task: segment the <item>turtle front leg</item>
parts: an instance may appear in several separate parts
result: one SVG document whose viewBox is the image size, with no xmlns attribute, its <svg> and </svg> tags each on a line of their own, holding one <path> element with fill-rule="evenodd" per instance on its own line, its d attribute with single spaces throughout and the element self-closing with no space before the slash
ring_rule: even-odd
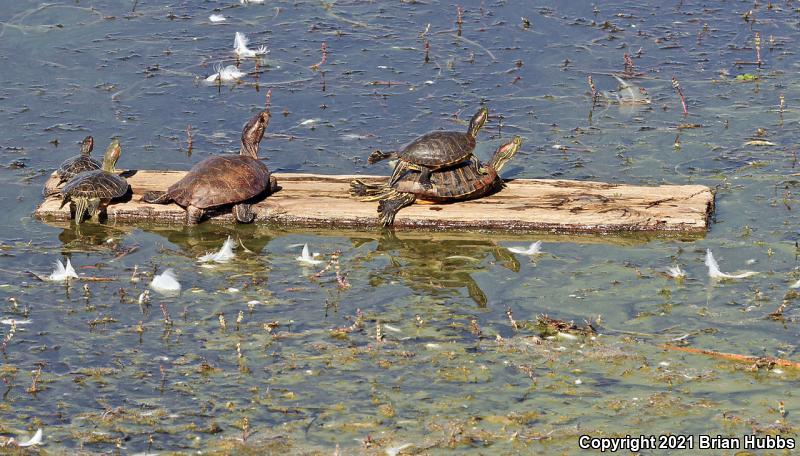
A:
<svg viewBox="0 0 800 456">
<path fill-rule="evenodd" d="M 74 208 L 74 217 L 75 223 L 79 225 L 82 223 L 84 215 L 87 211 L 89 205 L 88 198 L 82 197 L 73 198 Z"/>
<path fill-rule="evenodd" d="M 232 211 L 234 216 L 239 223 L 252 223 L 255 219 L 255 214 L 252 210 L 252 205 L 250 204 L 241 203 L 241 204 L 234 205 Z"/>
<path fill-rule="evenodd" d="M 204 213 L 203 209 L 190 205 L 186 208 L 187 216 L 186 221 L 187 225 L 194 225 L 198 224 L 203 217 Z"/>
<path fill-rule="evenodd" d="M 101 200 L 98 198 L 90 198 L 88 202 L 88 207 L 87 212 L 90 216 L 91 220 L 96 223 L 100 223 L 101 204 Z"/>
</svg>

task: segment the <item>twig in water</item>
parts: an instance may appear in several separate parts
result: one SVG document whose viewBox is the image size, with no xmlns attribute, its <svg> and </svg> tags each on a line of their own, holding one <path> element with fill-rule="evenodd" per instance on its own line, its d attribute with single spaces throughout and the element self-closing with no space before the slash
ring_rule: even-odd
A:
<svg viewBox="0 0 800 456">
<path fill-rule="evenodd" d="M 457 27 L 457 35 L 460 36 L 462 35 L 462 28 L 463 20 L 462 13 L 463 13 L 462 9 L 460 5 L 457 5 L 456 11 L 457 13 L 457 17 L 456 21 Z"/>
<path fill-rule="evenodd" d="M 159 368 L 160 368 L 161 379 L 160 386 L 160 391 L 163 392 L 165 387 L 166 379 L 166 370 L 163 364 L 160 364 Z"/>
<path fill-rule="evenodd" d="M 509 320 L 511 325 L 514 329 L 515 330 L 519 330 L 519 326 L 515 319 L 514 320 L 512 310 L 509 306 L 506 311 Z"/>
<path fill-rule="evenodd" d="M 761 66 L 762 62 L 761 55 L 761 37 L 759 32 L 756 32 L 755 35 L 754 41 L 756 53 L 756 62 L 758 66 Z"/>
<path fill-rule="evenodd" d="M 688 117 L 688 111 L 686 103 L 684 94 L 680 85 L 678 81 L 674 75 L 672 78 L 672 85 L 678 94 L 680 98 L 683 110 L 683 115 Z"/>
<path fill-rule="evenodd" d="M 187 153 L 190 157 L 191 156 L 193 148 L 193 144 L 192 129 L 191 124 L 188 124 L 187 127 L 186 131 L 187 135 Z"/>
<path fill-rule="evenodd" d="M 800 363 L 780 358 L 775 358 L 766 356 L 762 357 L 720 352 L 709 350 L 677 346 L 669 344 L 663 344 L 658 347 L 665 349 L 686 352 L 686 353 L 699 354 L 732 361 L 753 363 L 754 367 L 769 367 L 776 366 L 787 367 L 796 369 L 800 369 Z"/>
<path fill-rule="evenodd" d="M 323 42 L 321 46 L 321 54 L 322 52 L 321 60 L 317 63 L 311 66 L 310 68 L 314 71 L 318 71 L 320 67 L 321 66 L 326 62 L 327 58 L 327 43 Z"/>
<path fill-rule="evenodd" d="M 424 61 L 426 64 L 430 62 L 429 54 L 430 46 L 429 41 L 425 38 L 424 45 L 424 50 L 425 54 L 424 55 Z"/>
<path fill-rule="evenodd" d="M 633 77 L 634 73 L 634 65 L 631 57 L 629 53 L 625 53 L 624 56 L 624 75 L 628 77 Z"/>
<path fill-rule="evenodd" d="M 173 322 L 172 321 L 169 313 L 165 303 L 161 301 L 160 306 L 164 320 L 165 325 L 167 326 L 171 326 Z"/>
<path fill-rule="evenodd" d="M 271 106 L 271 102 L 272 90 L 273 89 L 269 88 L 266 94 L 265 99 L 265 110 L 270 113 Z"/>
<path fill-rule="evenodd" d="M 592 99 L 592 106 L 594 107 L 596 103 L 599 94 L 593 81 L 592 74 L 588 75 L 588 83 L 590 88 Z"/>
</svg>

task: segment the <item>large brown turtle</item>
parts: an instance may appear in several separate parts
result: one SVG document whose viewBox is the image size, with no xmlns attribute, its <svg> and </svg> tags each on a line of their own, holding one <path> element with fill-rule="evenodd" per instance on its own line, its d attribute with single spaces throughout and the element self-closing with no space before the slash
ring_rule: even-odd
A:
<svg viewBox="0 0 800 456">
<path fill-rule="evenodd" d="M 270 112 L 265 110 L 255 115 L 244 127 L 241 138 L 241 149 L 239 155 L 221 155 L 208 158 L 198 163 L 180 180 L 168 188 L 167 192 L 149 192 L 143 195 L 143 201 L 154 204 L 165 204 L 174 202 L 186 209 L 188 224 L 197 224 L 208 209 L 230 205 L 236 220 L 242 223 L 250 223 L 256 218 L 250 206 L 254 199 L 268 192 L 277 191 L 277 183 L 265 164 L 258 159 L 258 149 L 270 119 Z"/>
<path fill-rule="evenodd" d="M 64 183 L 68 181 L 81 172 L 102 169 L 102 164 L 90 156 L 93 149 L 94 141 L 92 136 L 87 136 L 81 141 L 80 154 L 66 159 L 55 172 L 58 179 L 53 185 L 45 185 L 43 193 L 45 197 L 59 193 L 59 187 Z"/>
<path fill-rule="evenodd" d="M 378 211 L 382 225 L 387 227 L 393 224 L 395 216 L 399 210 L 419 200 L 435 202 L 448 202 L 474 199 L 489 195 L 502 188 L 504 184 L 498 173 L 520 148 L 522 139 L 516 135 L 511 141 L 500 146 L 486 165 L 477 165 L 471 161 L 466 161 L 456 166 L 431 173 L 430 179 L 433 185 L 430 190 L 421 183 L 422 175 L 418 172 L 407 172 L 393 183 L 373 185 L 355 179 L 351 184 L 351 192 L 353 196 L 363 197 L 363 201 L 379 201 Z"/>
<path fill-rule="evenodd" d="M 74 218 L 77 224 L 81 224 L 85 213 L 98 223 L 100 215 L 111 200 L 124 196 L 128 191 L 129 186 L 126 179 L 115 173 L 115 165 L 121 154 L 121 147 L 118 139 L 114 139 L 105 152 L 101 169 L 85 171 L 74 176 L 60 191 L 63 198 L 61 208 L 68 202 L 74 203 Z"/>
<path fill-rule="evenodd" d="M 420 184 L 427 189 L 431 189 L 430 172 L 436 170 L 453 166 L 470 159 L 477 165 L 478 161 L 473 154 L 476 144 L 476 136 L 487 120 L 489 110 L 483 106 L 471 119 L 466 132 L 444 131 L 436 131 L 428 133 L 418 138 L 407 145 L 400 151 L 386 152 L 376 151 L 372 153 L 368 159 L 369 164 L 373 164 L 388 158 L 397 158 L 398 162 L 390 180 L 390 185 L 397 181 L 408 170 L 420 171 Z"/>
</svg>

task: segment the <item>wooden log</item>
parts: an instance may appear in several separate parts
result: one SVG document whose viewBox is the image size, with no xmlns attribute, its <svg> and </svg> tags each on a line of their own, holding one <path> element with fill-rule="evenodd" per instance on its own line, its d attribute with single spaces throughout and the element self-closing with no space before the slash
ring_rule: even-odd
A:
<svg viewBox="0 0 800 456">
<path fill-rule="evenodd" d="M 507 187 L 500 192 L 482 199 L 448 204 L 418 204 L 401 210 L 394 222 L 396 228 L 423 228 L 441 230 L 476 230 L 578 232 L 600 233 L 632 231 L 673 231 L 703 233 L 707 228 L 714 204 L 714 194 L 709 187 L 698 185 L 639 186 L 568 180 L 516 179 L 507 182 Z M 354 177 L 370 182 L 386 181 L 386 176 L 321 175 L 293 173 L 276 173 L 281 190 L 255 205 L 256 221 L 291 226 L 360 229 L 378 227 L 376 202 L 360 202 L 349 195 L 349 183 Z M 185 211 L 175 204 L 154 205 L 141 202 L 143 192 L 165 189 L 185 175 L 184 171 L 131 170 L 124 173 L 132 187 L 133 195 L 129 200 L 112 203 L 108 209 L 108 222 L 185 223 Z M 57 195 L 44 200 L 33 215 L 42 220 L 69 220 L 69 207 L 60 208 L 61 198 Z M 233 218 L 228 210 L 211 215 L 212 220 L 232 222 Z"/>
</svg>

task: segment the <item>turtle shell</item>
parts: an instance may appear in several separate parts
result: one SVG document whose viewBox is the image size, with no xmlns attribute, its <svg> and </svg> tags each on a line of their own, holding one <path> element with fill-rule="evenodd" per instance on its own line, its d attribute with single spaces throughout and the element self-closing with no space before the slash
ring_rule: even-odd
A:
<svg viewBox="0 0 800 456">
<path fill-rule="evenodd" d="M 98 197 L 102 199 L 113 199 L 123 196 L 127 193 L 129 185 L 125 179 L 119 175 L 102 170 L 93 170 L 80 173 L 70 180 L 61 190 L 62 196 L 95 198 Z"/>
<path fill-rule="evenodd" d="M 270 173 L 266 165 L 260 161 L 251 157 L 242 155 L 222 155 L 208 158 L 198 163 L 181 179 L 170 187 L 167 192 L 172 199 L 181 206 L 193 206 L 203 209 L 246 201 L 262 193 L 269 187 Z"/>
<path fill-rule="evenodd" d="M 60 182 L 64 182 L 68 181 L 78 174 L 87 171 L 97 170 L 102 168 L 101 163 L 86 155 L 78 155 L 66 159 L 60 166 L 56 172 Z"/>
<path fill-rule="evenodd" d="M 477 198 L 487 195 L 499 189 L 502 185 L 502 180 L 491 166 L 485 167 L 487 174 L 480 173 L 477 166 L 471 161 L 466 161 L 457 166 L 431 173 L 430 181 L 434 186 L 428 190 L 419 183 L 421 173 L 415 171 L 405 172 L 392 187 L 396 190 L 403 193 L 410 193 L 416 195 L 418 199 L 439 202 L 465 200 Z"/>
<path fill-rule="evenodd" d="M 466 160 L 472 155 L 476 145 L 476 138 L 466 133 L 446 131 L 426 133 L 406 146 L 402 151 L 398 152 L 398 157 L 402 160 L 413 164 L 427 167 L 433 170 L 457 164 Z"/>
</svg>

